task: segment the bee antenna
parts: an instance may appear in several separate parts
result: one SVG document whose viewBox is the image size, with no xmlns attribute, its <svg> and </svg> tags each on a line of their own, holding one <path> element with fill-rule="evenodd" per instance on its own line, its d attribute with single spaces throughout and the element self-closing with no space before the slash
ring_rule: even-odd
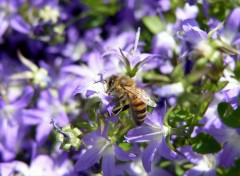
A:
<svg viewBox="0 0 240 176">
<path fill-rule="evenodd" d="M 100 81 L 95 81 L 94 84 L 101 82 L 103 82 L 105 85 L 107 82 L 107 80 L 98 80 Z"/>
</svg>

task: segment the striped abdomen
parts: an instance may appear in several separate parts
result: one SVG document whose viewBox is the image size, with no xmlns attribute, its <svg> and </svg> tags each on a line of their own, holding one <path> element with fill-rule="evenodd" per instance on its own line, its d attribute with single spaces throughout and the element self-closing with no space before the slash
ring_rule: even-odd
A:
<svg viewBox="0 0 240 176">
<path fill-rule="evenodd" d="M 147 110 L 147 106 L 145 102 L 143 102 L 139 97 L 138 99 L 135 95 L 132 97 L 128 97 L 131 98 L 130 104 L 131 106 L 132 111 L 132 115 L 134 120 L 137 125 L 141 125 L 144 121 L 146 117 Z"/>
</svg>

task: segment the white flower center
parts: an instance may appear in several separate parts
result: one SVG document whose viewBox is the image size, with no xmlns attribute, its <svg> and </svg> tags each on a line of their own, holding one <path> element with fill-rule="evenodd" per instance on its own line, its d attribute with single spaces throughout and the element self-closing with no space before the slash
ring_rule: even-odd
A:
<svg viewBox="0 0 240 176">
<path fill-rule="evenodd" d="M 41 9 L 39 14 L 40 18 L 41 18 L 45 21 L 53 21 L 51 22 L 56 23 L 58 18 L 60 14 L 58 10 L 56 9 L 54 9 L 49 6 L 46 6 L 42 9 Z"/>
<path fill-rule="evenodd" d="M 210 155 L 203 155 L 203 159 L 199 162 L 197 169 L 198 168 L 197 170 L 206 171 L 206 172 L 210 170 L 215 168 L 216 166 L 216 159 L 215 155 L 208 154 Z"/>
</svg>

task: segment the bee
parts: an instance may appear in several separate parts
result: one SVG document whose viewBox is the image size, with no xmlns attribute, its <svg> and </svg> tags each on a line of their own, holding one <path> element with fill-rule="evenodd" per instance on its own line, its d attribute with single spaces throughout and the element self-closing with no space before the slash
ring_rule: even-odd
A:
<svg viewBox="0 0 240 176">
<path fill-rule="evenodd" d="M 119 76 L 113 75 L 106 81 L 107 83 L 107 89 L 106 93 L 115 97 L 119 102 L 120 106 L 123 110 L 124 104 L 128 101 L 130 106 L 129 106 L 131 110 L 132 116 L 134 120 L 137 125 L 141 125 L 144 121 L 146 117 L 147 111 L 147 105 L 154 107 L 156 107 L 156 104 L 144 90 L 136 86 L 136 84 L 134 80 L 127 76 Z"/>
</svg>

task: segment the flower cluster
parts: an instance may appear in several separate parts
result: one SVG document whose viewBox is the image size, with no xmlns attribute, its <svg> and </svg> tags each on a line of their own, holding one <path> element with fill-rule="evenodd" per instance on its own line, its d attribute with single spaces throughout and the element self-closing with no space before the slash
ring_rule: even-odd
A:
<svg viewBox="0 0 240 176">
<path fill-rule="evenodd" d="M 80 1 L 54 1 L 0 0 L 0 152 L 0 175 L 90 175 L 94 174 L 110 176 L 119 175 L 180 175 L 239 175 L 240 161 L 240 106 L 239 102 L 240 92 L 240 63 L 239 59 L 240 33 L 240 3 L 236 1 L 198 1 L 190 0 L 186 2 L 161 0 L 118 1 L 114 0 Z M 117 86 L 110 79 L 113 75 L 120 80 Z M 145 119 L 141 125 L 135 123 L 136 118 Z M 131 84 L 125 80 L 130 79 Z"/>
</svg>

